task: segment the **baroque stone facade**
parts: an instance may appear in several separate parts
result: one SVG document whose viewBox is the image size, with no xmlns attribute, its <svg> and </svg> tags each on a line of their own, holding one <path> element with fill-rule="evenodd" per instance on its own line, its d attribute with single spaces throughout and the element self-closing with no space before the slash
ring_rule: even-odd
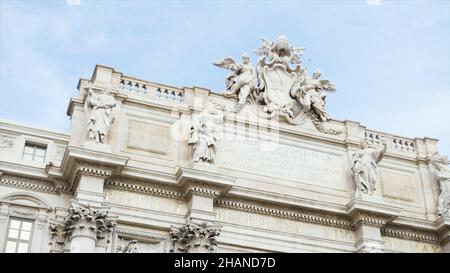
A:
<svg viewBox="0 0 450 273">
<path fill-rule="evenodd" d="M 70 131 L 65 134 L 0 121 L 0 252 L 117 252 L 121 253 L 152 252 L 450 252 L 449 173 L 448 160 L 438 153 L 436 139 L 401 137 L 368 129 L 357 122 L 335 120 L 325 107 L 325 97 L 339 89 L 317 71 L 309 75 L 301 60 L 304 49 L 293 47 L 285 36 L 274 40 L 262 39 L 262 46 L 255 51 L 258 58 L 254 66 L 249 55 L 244 53 L 241 65 L 229 57 L 213 63 L 232 72 L 226 79 L 226 92 L 215 92 L 201 87 L 179 88 L 129 77 L 111 68 L 97 65 L 91 79 L 80 79 L 77 94 L 70 99 L 67 114 L 70 118 Z"/>
</svg>

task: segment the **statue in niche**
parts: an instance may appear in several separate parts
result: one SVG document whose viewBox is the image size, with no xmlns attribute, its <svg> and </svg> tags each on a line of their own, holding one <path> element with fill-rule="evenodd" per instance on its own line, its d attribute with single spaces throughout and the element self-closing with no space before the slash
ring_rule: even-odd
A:
<svg viewBox="0 0 450 273">
<path fill-rule="evenodd" d="M 193 146 L 193 162 L 204 162 L 213 164 L 216 150 L 216 142 L 219 138 L 219 129 L 218 124 L 223 121 L 225 108 L 221 105 L 211 103 L 207 105 L 205 110 L 201 112 L 199 116 L 195 117 L 192 124 L 188 144 Z"/>
<path fill-rule="evenodd" d="M 429 162 L 434 168 L 434 173 L 436 177 L 440 184 L 440 189 L 441 191 L 439 196 L 438 205 L 438 215 L 440 216 L 445 215 L 450 216 L 450 168 L 448 167 L 449 161 L 446 156 L 442 156 L 437 153 L 434 153 Z"/>
<path fill-rule="evenodd" d="M 353 163 L 351 168 L 351 172 L 356 184 L 356 190 L 355 195 L 365 194 L 368 195 L 373 195 L 376 189 L 376 185 L 379 177 L 378 170 L 378 164 L 382 159 L 386 150 L 386 144 L 383 144 L 383 147 L 370 148 L 364 140 L 362 143 L 362 150 L 352 153 Z"/>
<path fill-rule="evenodd" d="M 213 62 L 213 64 L 221 68 L 230 69 L 233 73 L 226 78 L 226 86 L 228 91 L 224 92 L 224 96 L 230 97 L 238 95 L 238 102 L 232 110 L 233 112 L 237 112 L 246 104 L 247 98 L 254 89 L 255 85 L 255 74 L 251 63 L 248 54 L 244 53 L 242 56 L 243 64 L 237 64 L 232 57 L 228 57 L 220 61 Z"/>
<path fill-rule="evenodd" d="M 106 88 L 100 93 L 94 92 L 92 86 L 92 82 L 88 86 L 88 92 L 86 100 L 86 111 L 88 118 L 89 140 L 96 143 L 106 143 L 107 135 L 111 125 L 114 121 L 117 114 L 117 110 L 118 108 L 114 97 L 109 94 L 110 90 Z"/>
<path fill-rule="evenodd" d="M 313 73 L 312 77 L 306 77 L 305 81 L 302 82 L 300 86 L 293 95 L 301 104 L 304 108 L 304 111 L 311 111 L 318 116 L 320 120 L 324 122 L 330 120 L 329 116 L 325 110 L 325 101 L 326 95 L 325 91 L 332 92 L 336 91 L 336 86 L 328 80 L 319 79 L 322 73 L 318 70 Z"/>
</svg>

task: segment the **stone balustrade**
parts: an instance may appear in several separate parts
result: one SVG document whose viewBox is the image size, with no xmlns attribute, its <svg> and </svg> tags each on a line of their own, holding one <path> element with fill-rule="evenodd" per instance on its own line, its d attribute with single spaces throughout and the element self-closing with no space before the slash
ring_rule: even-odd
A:
<svg viewBox="0 0 450 273">
<path fill-rule="evenodd" d="M 365 130 L 365 139 L 369 144 L 380 145 L 386 143 L 388 149 L 391 149 L 403 152 L 414 153 L 416 152 L 414 140 L 380 133 L 375 131 Z"/>
<path fill-rule="evenodd" d="M 151 97 L 170 101 L 178 103 L 182 103 L 184 100 L 184 94 L 182 90 L 165 86 L 159 85 L 152 83 L 134 79 L 132 78 L 122 77 L 119 84 L 119 92 L 124 93 L 129 93 Z"/>
</svg>

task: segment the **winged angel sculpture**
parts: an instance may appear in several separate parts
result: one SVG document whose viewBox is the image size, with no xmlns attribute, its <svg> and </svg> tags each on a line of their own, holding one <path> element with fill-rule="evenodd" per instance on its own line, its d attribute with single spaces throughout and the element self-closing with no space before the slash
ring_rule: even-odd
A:
<svg viewBox="0 0 450 273">
<path fill-rule="evenodd" d="M 238 95 L 238 102 L 233 111 L 237 112 L 245 105 L 247 98 L 252 90 L 254 89 L 255 80 L 255 76 L 252 65 L 251 65 L 249 56 L 245 52 L 242 57 L 243 63 L 241 64 L 237 64 L 232 57 L 228 57 L 220 61 L 212 63 L 217 66 L 222 68 L 231 70 L 232 74 L 226 78 L 226 86 L 228 91 L 224 93 L 225 96 L 229 96 Z"/>
<path fill-rule="evenodd" d="M 314 72 L 312 76 L 308 76 L 306 68 L 302 67 L 301 57 L 305 49 L 291 46 L 286 36 L 280 36 L 274 42 L 262 37 L 262 46 L 254 51 L 259 57 L 256 67 L 256 71 L 254 71 L 248 55 L 243 54 L 243 64 L 237 64 L 231 56 L 212 64 L 232 71 L 231 75 L 227 77 L 226 82 L 227 91 L 223 95 L 228 96 L 238 96 L 238 102 L 233 109 L 234 112 L 239 112 L 247 102 L 257 107 L 262 106 L 262 113 L 269 118 L 277 116 L 292 124 L 296 124 L 302 112 L 308 114 L 317 128 L 324 133 L 339 134 L 340 132 L 330 129 L 324 129 L 322 123 L 331 120 L 325 109 L 327 92 L 334 92 L 337 87 L 328 80 L 320 79 L 321 75 L 319 71 Z"/>
</svg>

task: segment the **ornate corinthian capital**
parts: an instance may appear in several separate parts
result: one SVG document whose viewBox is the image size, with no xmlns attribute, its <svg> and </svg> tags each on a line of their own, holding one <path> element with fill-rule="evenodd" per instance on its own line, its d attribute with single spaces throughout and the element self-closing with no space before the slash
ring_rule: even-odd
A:
<svg viewBox="0 0 450 273">
<path fill-rule="evenodd" d="M 116 219 L 108 217 L 108 208 L 102 207 L 95 207 L 85 206 L 81 204 L 77 206 L 71 206 L 69 209 L 69 214 L 66 218 L 64 223 L 66 231 L 69 236 L 79 236 L 81 235 L 93 237 L 95 239 L 101 239 L 105 238 L 105 234 L 111 231 L 116 224 Z"/>
<path fill-rule="evenodd" d="M 175 227 L 171 227 L 170 234 L 173 244 L 171 252 L 191 253 L 202 253 L 206 252 L 213 253 L 217 252 L 217 238 L 220 234 L 220 228 L 222 227 L 209 225 L 206 223 L 199 224 L 189 223 L 179 228 Z"/>
</svg>

